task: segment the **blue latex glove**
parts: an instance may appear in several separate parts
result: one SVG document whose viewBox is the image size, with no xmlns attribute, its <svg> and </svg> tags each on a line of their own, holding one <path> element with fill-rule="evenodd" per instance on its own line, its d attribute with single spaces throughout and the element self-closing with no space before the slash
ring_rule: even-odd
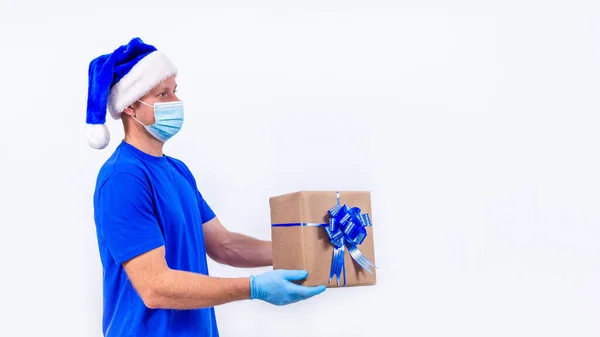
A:
<svg viewBox="0 0 600 337">
<path fill-rule="evenodd" d="M 301 280 L 307 277 L 308 272 L 304 270 L 273 270 L 257 276 L 250 276 L 250 299 L 258 299 L 276 305 L 280 306 L 289 304 L 304 300 L 321 293 L 326 290 L 326 285 L 321 285 L 312 287 L 302 286 L 289 281 L 297 280 Z"/>
</svg>

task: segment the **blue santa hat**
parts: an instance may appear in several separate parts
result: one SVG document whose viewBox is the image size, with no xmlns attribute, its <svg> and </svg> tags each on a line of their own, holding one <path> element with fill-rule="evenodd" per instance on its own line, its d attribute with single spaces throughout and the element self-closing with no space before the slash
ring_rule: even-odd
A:
<svg viewBox="0 0 600 337">
<path fill-rule="evenodd" d="M 96 149 L 103 149 L 110 143 L 110 134 L 106 124 L 106 116 L 107 110 L 115 120 L 120 119 L 123 110 L 151 91 L 159 83 L 169 77 L 177 74 L 177 70 L 173 63 L 161 52 L 155 47 L 145 43 L 137 37 L 130 40 L 128 44 L 121 46 L 111 53 L 99 56 L 90 62 L 89 69 L 89 79 L 86 122 L 88 126 L 87 136 L 89 145 Z"/>
</svg>

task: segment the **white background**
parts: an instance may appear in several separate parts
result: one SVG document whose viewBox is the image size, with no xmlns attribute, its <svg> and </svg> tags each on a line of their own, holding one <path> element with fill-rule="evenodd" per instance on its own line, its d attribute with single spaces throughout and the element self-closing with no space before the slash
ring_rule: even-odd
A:
<svg viewBox="0 0 600 337">
<path fill-rule="evenodd" d="M 206 198 L 227 227 L 262 239 L 270 238 L 268 197 L 298 190 L 371 190 L 379 283 L 374 287 L 331 289 L 311 300 L 282 308 L 251 300 L 217 307 L 221 336 L 487 336 L 600 336 L 600 180 L 599 175 L 600 11 L 592 1 L 561 1 L 232 1 L 201 5 L 197 2 L 142 1 L 81 3 L 60 1 L 0 2 L 1 219 L 2 226 L 0 300 L 3 312 L 0 322 L 0 336 L 101 336 L 101 272 L 93 220 L 92 197 L 97 170 L 122 138 L 121 124 L 108 118 L 113 140 L 104 152 L 89 148 L 84 137 L 89 61 L 138 36 L 167 53 L 180 68 L 180 97 L 186 102 L 186 123 L 182 132 L 166 146 L 167 153 L 185 161 L 192 169 Z M 267 271 L 237 269 L 210 263 L 213 276 L 240 276 Z"/>
</svg>

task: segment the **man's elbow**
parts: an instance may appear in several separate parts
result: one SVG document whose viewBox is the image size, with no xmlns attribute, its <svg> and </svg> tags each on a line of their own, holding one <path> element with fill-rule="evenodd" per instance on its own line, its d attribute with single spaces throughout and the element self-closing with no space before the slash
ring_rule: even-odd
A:
<svg viewBox="0 0 600 337">
<path fill-rule="evenodd" d="M 165 277 L 167 277 L 166 273 L 164 274 L 155 276 L 153 280 L 146 283 L 143 288 L 138 291 L 138 293 L 145 306 L 150 309 L 161 309 L 166 308 L 167 300 L 168 295 L 165 290 Z"/>
<path fill-rule="evenodd" d="M 215 250 L 208 254 L 211 259 L 216 263 L 228 265 L 230 262 L 230 255 L 229 255 L 227 250 L 223 248 L 222 248 Z"/>
<path fill-rule="evenodd" d="M 140 298 L 147 307 L 153 309 L 162 307 L 167 303 L 169 292 L 172 292 L 172 285 L 174 282 L 172 275 L 172 270 L 169 268 L 165 259 L 165 251 L 163 246 L 149 251 L 123 263 L 124 268 L 131 283 Z"/>
<path fill-rule="evenodd" d="M 159 309 L 163 308 L 164 304 L 164 297 L 160 295 L 157 291 L 151 290 L 146 290 L 144 293 L 140 294 L 140 296 L 145 306 L 150 309 Z"/>
<path fill-rule="evenodd" d="M 216 244 L 214 243 L 207 247 L 207 253 L 210 258 L 217 263 L 226 265 L 230 265 L 232 262 L 232 258 L 235 252 L 230 248 L 231 244 L 231 241 L 227 235 L 223 235 L 220 239 Z"/>
</svg>

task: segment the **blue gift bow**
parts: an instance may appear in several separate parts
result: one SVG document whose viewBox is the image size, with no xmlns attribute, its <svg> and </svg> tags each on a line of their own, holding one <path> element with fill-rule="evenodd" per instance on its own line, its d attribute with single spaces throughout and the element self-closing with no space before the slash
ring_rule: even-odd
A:
<svg viewBox="0 0 600 337">
<path fill-rule="evenodd" d="M 360 208 L 356 207 L 351 208 L 345 204 L 341 206 L 339 192 L 336 192 L 337 198 L 337 204 L 328 211 L 330 218 L 328 224 L 316 223 L 295 223 L 273 224 L 272 227 L 289 227 L 298 226 L 325 227 L 329 240 L 334 246 L 329 282 L 331 282 L 334 276 L 337 278 L 337 285 L 340 285 L 341 274 L 343 273 L 344 277 L 344 286 L 346 286 L 346 277 L 344 261 L 344 257 L 345 247 L 348 247 L 348 251 L 351 257 L 362 267 L 372 274 L 371 266 L 378 268 L 361 253 L 357 246 L 361 244 L 367 236 L 366 227 L 373 226 L 367 213 L 362 214 Z"/>
</svg>

